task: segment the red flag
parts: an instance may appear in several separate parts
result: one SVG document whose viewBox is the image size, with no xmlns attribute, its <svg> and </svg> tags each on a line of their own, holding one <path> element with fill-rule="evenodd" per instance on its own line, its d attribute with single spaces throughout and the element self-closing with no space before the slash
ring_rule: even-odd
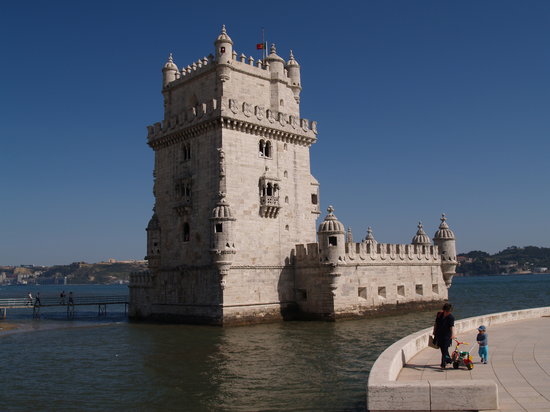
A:
<svg viewBox="0 0 550 412">
<path fill-rule="evenodd" d="M 265 49 L 265 43 L 258 43 L 256 46 L 257 50 L 261 50 Z"/>
</svg>

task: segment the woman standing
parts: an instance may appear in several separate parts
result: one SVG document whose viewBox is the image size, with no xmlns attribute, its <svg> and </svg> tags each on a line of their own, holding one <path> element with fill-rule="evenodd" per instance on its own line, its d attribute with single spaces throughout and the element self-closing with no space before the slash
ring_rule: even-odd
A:
<svg viewBox="0 0 550 412">
<path fill-rule="evenodd" d="M 433 333 L 435 340 L 441 351 L 441 368 L 444 370 L 447 364 L 452 362 L 449 353 L 449 348 L 454 338 L 456 337 L 454 324 L 455 320 L 453 315 L 451 314 L 452 310 L 452 305 L 449 303 L 445 303 L 441 311 L 437 313 L 434 325 Z"/>
</svg>

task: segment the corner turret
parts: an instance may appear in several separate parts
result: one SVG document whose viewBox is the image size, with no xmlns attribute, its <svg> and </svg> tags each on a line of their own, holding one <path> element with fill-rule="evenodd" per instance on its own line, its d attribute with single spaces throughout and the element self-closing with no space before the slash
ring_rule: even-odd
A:
<svg viewBox="0 0 550 412">
<path fill-rule="evenodd" d="M 168 60 L 165 64 L 162 70 L 163 74 L 163 88 L 176 79 L 178 75 L 179 74 L 177 65 L 173 62 L 172 52 L 171 54 L 170 52 Z"/>
<path fill-rule="evenodd" d="M 423 228 L 422 222 L 419 222 L 417 227 L 418 227 L 417 233 L 416 234 L 413 238 L 411 243 L 414 245 L 421 245 L 426 246 L 431 245 L 431 241 L 429 237 L 425 232 Z"/>
<path fill-rule="evenodd" d="M 265 59 L 265 60 L 269 65 L 270 72 L 272 73 L 272 78 L 276 78 L 278 77 L 282 78 L 284 76 L 285 62 L 281 57 L 276 54 L 276 48 L 275 44 L 271 44 L 270 53 Z"/>
<path fill-rule="evenodd" d="M 442 214 L 440 226 L 434 236 L 434 243 L 438 246 L 441 259 L 441 263 L 444 280 L 447 287 L 451 286 L 453 276 L 456 272 L 457 261 L 456 254 L 456 244 L 455 235 L 446 222 L 446 218 L 445 214 Z"/>
<path fill-rule="evenodd" d="M 378 243 L 373 236 L 371 227 L 369 226 L 367 231 L 367 235 L 363 241 L 361 242 L 367 245 L 370 245 L 371 248 L 376 247 L 376 246 Z"/>
<path fill-rule="evenodd" d="M 227 34 L 225 26 L 223 24 L 221 34 L 219 35 L 214 43 L 216 52 L 216 60 L 218 64 L 218 71 L 219 79 L 223 82 L 229 80 L 230 68 L 229 66 L 232 64 L 233 54 L 233 42 Z"/>
<path fill-rule="evenodd" d="M 228 268 L 231 264 L 233 257 L 236 253 L 234 242 L 233 222 L 237 219 L 233 217 L 231 209 L 225 198 L 225 193 L 220 192 L 218 201 L 210 216 L 212 238 L 210 251 L 213 256 L 213 262 L 217 265 L 220 270 Z"/>
<path fill-rule="evenodd" d="M 294 94 L 295 99 L 298 104 L 300 101 L 301 84 L 300 73 L 300 67 L 298 63 L 295 59 L 292 50 L 290 50 L 290 57 L 287 63 L 286 68 L 288 72 L 288 76 L 291 82 L 290 86 Z"/>
<path fill-rule="evenodd" d="M 318 234 L 321 263 L 331 263 L 335 265 L 339 262 L 343 262 L 345 257 L 345 230 L 344 226 L 336 217 L 333 213 L 334 209 L 331 205 L 327 208 L 328 214 L 318 228 Z"/>
<path fill-rule="evenodd" d="M 146 229 L 147 233 L 147 254 L 144 259 L 148 260 L 148 265 L 150 269 L 156 269 L 160 267 L 160 225 L 158 217 L 156 213 L 155 209 L 153 209 L 154 212 L 150 220 Z"/>
</svg>

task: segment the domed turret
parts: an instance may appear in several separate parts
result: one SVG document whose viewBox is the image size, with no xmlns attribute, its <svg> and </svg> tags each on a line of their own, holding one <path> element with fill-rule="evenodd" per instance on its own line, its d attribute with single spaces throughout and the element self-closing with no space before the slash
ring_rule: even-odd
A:
<svg viewBox="0 0 550 412">
<path fill-rule="evenodd" d="M 375 247 L 378 243 L 373 236 L 371 227 L 368 227 L 367 234 L 367 235 L 365 238 L 362 243 L 367 244 L 365 245 L 370 245 L 371 247 Z"/>
<path fill-rule="evenodd" d="M 443 213 L 441 219 L 440 217 L 441 222 L 439 228 L 436 232 L 434 236 L 434 241 L 437 240 L 455 240 L 455 236 L 452 230 L 451 230 L 446 222 L 446 217 Z"/>
<path fill-rule="evenodd" d="M 336 264 L 340 261 L 343 261 L 345 257 L 345 230 L 344 226 L 336 217 L 333 213 L 334 209 L 331 205 L 327 208 L 328 214 L 319 226 L 318 231 L 319 244 L 321 261 L 324 262 L 330 262 Z"/>
<path fill-rule="evenodd" d="M 288 76 L 291 82 L 290 86 L 294 94 L 296 101 L 299 103 L 301 87 L 300 67 L 298 63 L 295 59 L 292 50 L 290 50 L 290 57 L 287 63 L 286 68 L 288 72 Z"/>
<path fill-rule="evenodd" d="M 418 224 L 418 229 L 416 234 L 413 238 L 412 240 L 412 244 L 419 245 L 431 245 L 431 241 L 429 237 L 425 232 L 423 229 L 423 225 L 420 221 Z"/>
<path fill-rule="evenodd" d="M 236 253 L 233 237 L 233 230 L 232 226 L 234 221 L 236 220 L 233 216 L 230 206 L 226 201 L 224 193 L 220 193 L 218 201 L 215 208 L 213 209 L 210 217 L 212 234 L 211 251 L 215 263 L 217 263 L 220 268 L 230 265 L 232 260 L 232 256 Z"/>
<path fill-rule="evenodd" d="M 284 73 L 284 67 L 285 63 L 283 59 L 279 56 L 276 53 L 276 49 L 275 44 L 272 44 L 270 50 L 270 54 L 266 57 L 265 61 L 269 63 L 270 72 L 273 73 L 279 73 L 280 77 L 282 77 Z"/>
<path fill-rule="evenodd" d="M 148 260 L 148 265 L 150 269 L 154 269 L 160 267 L 160 225 L 158 217 L 155 211 L 150 220 L 146 229 L 147 233 L 147 255 L 144 259 Z"/>
<path fill-rule="evenodd" d="M 438 246 L 441 259 L 442 270 L 445 282 L 448 288 L 451 285 L 453 274 L 454 276 L 457 264 L 456 251 L 456 244 L 454 232 L 449 227 L 447 223 L 445 214 L 442 214 L 440 225 L 434 236 L 434 243 Z"/>
<path fill-rule="evenodd" d="M 214 43 L 216 50 L 216 60 L 219 64 L 226 65 L 230 65 L 233 58 L 233 42 L 226 32 L 225 24 L 224 26 L 223 24 L 221 34 L 219 35 Z"/>
<path fill-rule="evenodd" d="M 178 73 L 178 68 L 176 64 L 173 62 L 172 52 L 171 54 L 170 52 L 168 60 L 165 64 L 162 70 L 163 74 L 163 87 L 167 86 L 170 83 L 175 80 L 179 72 Z"/>
</svg>

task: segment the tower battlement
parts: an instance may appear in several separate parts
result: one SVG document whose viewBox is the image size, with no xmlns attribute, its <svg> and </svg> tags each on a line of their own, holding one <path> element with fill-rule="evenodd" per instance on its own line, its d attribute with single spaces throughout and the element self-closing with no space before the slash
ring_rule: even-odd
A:
<svg viewBox="0 0 550 412">
<path fill-rule="evenodd" d="M 214 120 L 221 120 L 222 127 L 247 131 L 254 134 L 265 136 L 269 136 L 282 141 L 295 141 L 301 144 L 309 146 L 317 140 L 317 122 L 295 116 L 287 113 L 275 111 L 261 106 L 246 102 L 240 102 L 235 99 L 222 97 L 221 102 L 217 99 L 212 99 L 206 102 L 197 104 L 166 120 L 147 126 L 148 133 L 147 137 L 150 145 L 158 144 L 157 140 L 176 134 L 184 134 L 185 130 L 201 123 Z"/>
<path fill-rule="evenodd" d="M 364 242 L 346 244 L 346 253 L 345 258 L 348 263 L 352 263 L 364 261 L 393 262 L 412 262 L 416 261 L 429 262 L 439 264 L 441 263 L 438 247 L 434 245 L 394 244 L 379 243 L 375 245 L 368 244 Z"/>
<path fill-rule="evenodd" d="M 286 66 L 281 76 L 272 76 L 281 72 L 272 69 L 270 63 L 264 58 L 260 58 L 256 59 L 252 56 L 247 56 L 242 52 L 239 57 L 237 52 L 233 52 L 231 64 L 231 68 L 238 71 L 267 80 L 271 80 L 274 77 L 283 82 L 291 84 L 292 80 L 289 75 L 289 71 Z M 175 74 L 174 79 L 169 81 L 164 87 L 172 88 L 180 85 L 210 70 L 215 70 L 217 61 L 211 53 L 209 56 L 201 58 L 194 62 L 180 69 L 178 68 Z"/>
</svg>

